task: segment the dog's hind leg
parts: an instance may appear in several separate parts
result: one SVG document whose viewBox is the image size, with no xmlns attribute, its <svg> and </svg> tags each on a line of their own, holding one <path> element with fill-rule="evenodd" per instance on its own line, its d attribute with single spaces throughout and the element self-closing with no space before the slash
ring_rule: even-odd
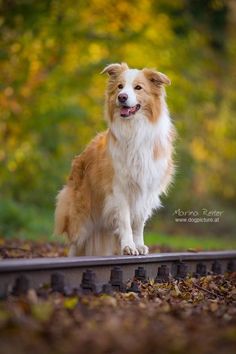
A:
<svg viewBox="0 0 236 354">
<path fill-rule="evenodd" d="M 85 256 L 85 246 L 83 245 L 84 246 L 80 245 L 79 247 L 77 243 L 71 243 L 69 249 L 68 253 L 68 257 Z"/>
<path fill-rule="evenodd" d="M 87 219 L 85 221 L 84 215 L 78 214 L 76 218 L 71 218 L 69 221 L 68 235 L 69 239 L 69 245 L 70 243 L 68 255 L 69 257 L 82 256 L 88 255 L 86 253 L 86 246 L 89 241 L 91 237 L 92 231 L 92 224 L 91 220 Z"/>
<path fill-rule="evenodd" d="M 68 225 L 69 213 L 71 202 L 71 191 L 66 185 L 59 193 L 57 197 L 57 201 L 55 213 L 54 234 L 57 235 L 67 234 L 68 232 Z"/>
<path fill-rule="evenodd" d="M 75 257 L 77 254 L 77 247 L 75 243 L 74 243 L 70 244 L 70 245 L 68 253 L 68 256 L 71 257 Z"/>
</svg>

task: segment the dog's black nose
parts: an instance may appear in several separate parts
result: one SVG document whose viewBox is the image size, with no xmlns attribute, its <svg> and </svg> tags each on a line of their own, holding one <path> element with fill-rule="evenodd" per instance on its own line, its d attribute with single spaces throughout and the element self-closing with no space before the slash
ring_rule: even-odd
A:
<svg viewBox="0 0 236 354">
<path fill-rule="evenodd" d="M 127 101 L 128 97 L 129 96 L 125 93 L 122 93 L 118 95 L 118 99 L 120 103 L 125 103 Z"/>
</svg>

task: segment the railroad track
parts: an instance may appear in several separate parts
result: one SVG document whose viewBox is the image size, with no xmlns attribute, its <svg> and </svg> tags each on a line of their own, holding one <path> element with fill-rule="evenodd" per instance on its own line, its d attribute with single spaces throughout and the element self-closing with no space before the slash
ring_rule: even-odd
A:
<svg viewBox="0 0 236 354">
<path fill-rule="evenodd" d="M 171 253 L 151 254 L 147 256 L 118 256 L 100 257 L 48 258 L 26 259 L 13 259 L 0 261 L 0 297 L 3 298 L 10 294 L 19 295 L 27 293 L 28 289 L 33 288 L 39 292 L 48 289 L 70 295 L 74 293 L 100 293 L 98 292 L 110 293 L 115 290 L 120 291 L 138 291 L 137 280 L 146 282 L 149 278 L 157 282 L 163 282 L 168 281 L 173 278 L 178 279 L 183 279 L 189 275 L 202 276 L 209 274 L 221 274 L 236 271 L 236 251 L 219 251 L 221 252 Z M 132 283 L 128 290 L 126 284 L 130 279 Z"/>
</svg>

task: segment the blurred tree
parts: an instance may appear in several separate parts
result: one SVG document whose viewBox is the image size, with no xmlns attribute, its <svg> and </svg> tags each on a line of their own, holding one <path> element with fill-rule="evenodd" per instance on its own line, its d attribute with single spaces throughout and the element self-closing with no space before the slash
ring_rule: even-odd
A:
<svg viewBox="0 0 236 354">
<path fill-rule="evenodd" d="M 2 77 L 0 90 L 0 157 L 1 167 L 0 180 L 1 192 L 0 224 L 5 225 L 0 232 L 5 233 L 15 226 L 7 221 L 12 209 L 16 215 L 16 205 L 24 215 L 30 210 L 36 210 L 35 215 L 42 211 L 52 217 L 56 192 L 64 182 L 73 156 L 81 151 L 95 133 L 105 128 L 103 118 L 103 95 L 106 81 L 99 73 L 107 63 L 126 61 L 130 66 L 143 67 L 156 67 L 170 76 L 173 84 L 168 90 L 168 100 L 171 112 L 179 133 L 177 145 L 177 174 L 175 186 L 171 191 L 165 212 L 168 218 L 174 208 L 219 207 L 233 212 L 235 200 L 236 123 L 234 117 L 236 105 L 235 84 L 235 33 L 236 11 L 232 1 L 220 0 L 197 1 L 143 0 L 139 2 L 132 0 L 89 0 L 65 1 L 1 0 L 0 5 L 0 68 Z M 230 218 L 223 232 L 228 233 L 235 228 L 234 218 Z M 22 232 L 27 232 L 27 217 L 19 217 Z"/>
</svg>

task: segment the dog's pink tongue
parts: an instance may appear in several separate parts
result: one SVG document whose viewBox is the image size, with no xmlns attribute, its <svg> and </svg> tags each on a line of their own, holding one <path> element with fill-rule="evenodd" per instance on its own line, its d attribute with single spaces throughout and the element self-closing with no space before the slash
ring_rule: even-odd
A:
<svg viewBox="0 0 236 354">
<path fill-rule="evenodd" d="M 120 112 L 121 116 L 126 117 L 127 117 L 131 114 L 130 113 L 131 108 L 127 107 L 121 107 L 121 111 Z"/>
<path fill-rule="evenodd" d="M 131 114 L 136 112 L 136 107 L 121 107 L 121 109 L 120 113 L 122 117 L 127 117 L 131 115 Z"/>
</svg>

